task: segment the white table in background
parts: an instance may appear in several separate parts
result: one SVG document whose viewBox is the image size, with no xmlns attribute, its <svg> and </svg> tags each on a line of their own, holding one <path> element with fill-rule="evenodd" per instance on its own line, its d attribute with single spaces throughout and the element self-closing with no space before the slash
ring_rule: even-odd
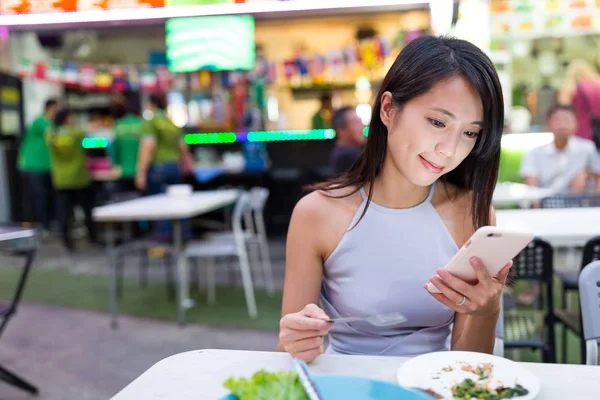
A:
<svg viewBox="0 0 600 400">
<path fill-rule="evenodd" d="M 586 207 L 582 208 L 531 209 L 509 210 L 496 210 L 496 226 L 511 230 L 526 231 L 531 232 L 550 243 L 553 247 L 575 247 L 582 246 L 592 237 L 600 235 L 600 207 Z"/>
<path fill-rule="evenodd" d="M 529 207 L 535 202 L 552 194 L 552 191 L 519 183 L 509 182 L 499 182 L 496 186 L 493 196 L 493 205 L 497 207 L 503 207 L 517 204 L 524 208 Z"/>
<path fill-rule="evenodd" d="M 164 359 L 153 366 L 115 396 L 112 400 L 165 399 L 190 400 L 202 399 L 213 400 L 226 396 L 228 392 L 223 386 L 223 382 L 230 377 L 249 377 L 261 369 L 274 371 L 291 369 L 291 357 L 286 353 L 222 350 L 201 350 L 183 353 Z M 532 372 L 540 379 L 542 389 L 538 400 L 562 400 L 567 399 L 588 400 L 597 399 L 600 387 L 600 367 L 577 365 L 526 363 L 518 363 Z M 396 383 L 396 370 L 409 359 L 396 357 L 321 355 L 310 366 L 311 372 L 318 374 L 327 373 L 360 376 Z"/>
<path fill-rule="evenodd" d="M 186 304 L 188 300 L 185 268 L 182 255 L 183 245 L 183 231 L 181 220 L 205 214 L 230 205 L 235 202 L 239 194 L 237 190 L 197 191 L 188 196 L 169 196 L 165 194 L 154 195 L 93 208 L 93 219 L 97 222 L 107 222 L 107 244 L 110 263 L 110 295 L 111 323 L 114 328 L 117 323 L 116 266 L 114 254 L 114 238 L 111 223 L 115 222 L 171 220 L 172 224 L 177 271 L 176 285 L 178 309 L 178 320 L 181 325 L 185 322 L 185 314 Z"/>
</svg>

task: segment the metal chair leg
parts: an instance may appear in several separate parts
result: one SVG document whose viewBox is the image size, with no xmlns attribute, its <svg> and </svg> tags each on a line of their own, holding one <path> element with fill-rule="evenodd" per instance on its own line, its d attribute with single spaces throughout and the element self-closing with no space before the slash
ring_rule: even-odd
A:
<svg viewBox="0 0 600 400">
<path fill-rule="evenodd" d="M 116 261 L 117 283 L 117 294 L 118 298 L 122 298 L 123 294 L 123 285 L 124 263 L 124 255 L 121 253 L 116 256 Z"/>
<path fill-rule="evenodd" d="M 216 302 L 216 289 L 215 266 L 215 257 L 208 257 L 207 260 L 207 301 L 209 305 L 214 305 Z"/>
<path fill-rule="evenodd" d="M 262 213 L 255 213 L 255 224 L 257 232 L 261 262 L 265 284 L 267 292 L 270 296 L 274 295 L 274 280 L 271 262 L 268 242 L 266 234 L 266 229 Z"/>
<path fill-rule="evenodd" d="M 250 267 L 247 253 L 244 242 L 238 245 L 238 249 L 237 249 L 242 279 L 246 300 L 248 311 L 249 316 L 253 319 L 257 318 L 257 309 Z"/>
<path fill-rule="evenodd" d="M 191 274 L 193 278 L 192 282 L 194 282 L 196 286 L 196 290 L 200 293 L 202 289 L 201 290 L 200 268 L 197 257 L 191 257 L 186 260 L 189 261 L 191 265 Z"/>
<path fill-rule="evenodd" d="M 149 263 L 149 259 L 148 250 L 143 248 L 140 252 L 140 287 L 145 288 L 147 287 L 148 273 Z"/>
<path fill-rule="evenodd" d="M 174 257 L 170 254 L 166 254 L 164 258 L 165 263 L 165 267 L 166 279 L 165 281 L 167 286 L 167 295 L 170 300 L 175 300 L 176 296 L 175 295 L 175 281 L 174 270 L 175 266 L 174 265 Z"/>
<path fill-rule="evenodd" d="M 31 394 L 36 395 L 38 394 L 38 389 L 30 383 L 0 365 L 0 379 L 8 383 L 13 386 L 18 388 Z"/>
</svg>

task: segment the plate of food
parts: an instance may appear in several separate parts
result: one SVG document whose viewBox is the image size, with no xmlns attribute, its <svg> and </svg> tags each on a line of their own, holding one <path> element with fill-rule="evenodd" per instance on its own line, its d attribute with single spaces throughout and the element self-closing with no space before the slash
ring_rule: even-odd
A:
<svg viewBox="0 0 600 400">
<path fill-rule="evenodd" d="M 428 391 L 434 398 L 469 400 L 473 398 L 491 400 L 513 398 L 519 400 L 531 400 L 536 398 L 540 391 L 540 381 L 532 372 L 518 364 L 507 359 L 483 353 L 452 351 L 431 353 L 416 357 L 403 364 L 397 371 L 397 380 L 401 386 L 415 387 Z"/>
</svg>

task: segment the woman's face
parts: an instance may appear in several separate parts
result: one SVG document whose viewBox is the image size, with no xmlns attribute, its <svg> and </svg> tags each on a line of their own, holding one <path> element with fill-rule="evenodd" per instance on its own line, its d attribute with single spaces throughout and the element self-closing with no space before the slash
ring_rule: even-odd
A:
<svg viewBox="0 0 600 400">
<path fill-rule="evenodd" d="M 443 175 L 453 170 L 467 157 L 474 147 L 483 125 L 483 107 L 478 93 L 463 77 L 455 77 L 436 83 L 429 92 L 408 101 L 401 110 L 392 101 L 391 93 L 387 92 L 382 96 L 381 117 L 388 130 L 388 146 L 384 168 L 394 168 L 404 176 L 408 181 L 417 186 L 429 186 Z"/>
</svg>

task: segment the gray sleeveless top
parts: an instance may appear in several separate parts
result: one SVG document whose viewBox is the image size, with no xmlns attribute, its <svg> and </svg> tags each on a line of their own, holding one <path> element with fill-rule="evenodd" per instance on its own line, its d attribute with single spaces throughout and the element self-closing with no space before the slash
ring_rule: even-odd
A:
<svg viewBox="0 0 600 400">
<path fill-rule="evenodd" d="M 371 202 L 363 219 L 356 225 L 364 209 L 367 197 L 365 191 L 361 189 L 363 200 L 342 240 L 324 264 L 324 274 L 320 298 L 321 307 L 330 318 L 353 316 L 364 316 L 380 313 L 400 312 L 407 317 L 407 322 L 387 327 L 375 327 L 365 322 L 335 323 L 329 333 L 329 344 L 326 353 L 402 356 L 413 356 L 436 351 L 449 350 L 451 328 L 455 312 L 439 302 L 429 294 L 423 286 L 439 267 L 443 267 L 458 250 L 457 246 L 441 218 L 431 203 L 435 185 L 431 186 L 429 195 L 423 203 L 408 209 L 390 209 Z"/>
</svg>

